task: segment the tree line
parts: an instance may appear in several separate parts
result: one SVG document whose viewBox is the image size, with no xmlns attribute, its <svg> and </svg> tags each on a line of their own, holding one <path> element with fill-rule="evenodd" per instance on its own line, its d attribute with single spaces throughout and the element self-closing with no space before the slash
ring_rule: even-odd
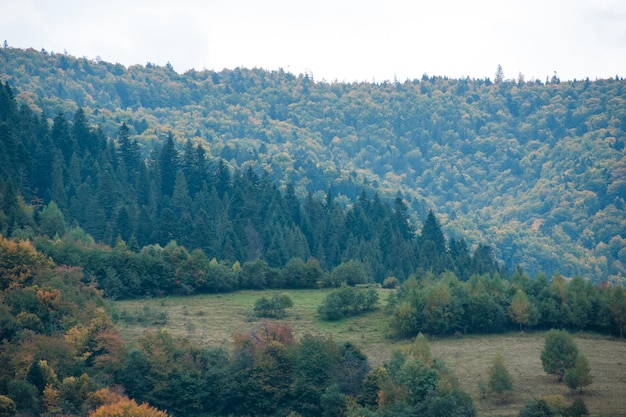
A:
<svg viewBox="0 0 626 417">
<path fill-rule="evenodd" d="M 421 332 L 433 335 L 446 335 L 474 333 L 493 333 L 518 329 L 560 329 L 596 331 L 622 337 L 626 326 L 626 290 L 621 286 L 612 286 L 605 284 L 595 284 L 578 276 L 568 280 L 558 273 L 549 279 L 545 273 L 538 273 L 532 280 L 526 272 L 516 269 L 508 279 L 496 273 L 492 274 L 473 275 L 468 281 L 461 281 L 453 273 L 447 272 L 437 276 L 429 272 L 409 278 L 389 300 L 387 308 L 392 312 L 391 325 L 393 334 L 405 337 L 414 336 Z"/>
</svg>

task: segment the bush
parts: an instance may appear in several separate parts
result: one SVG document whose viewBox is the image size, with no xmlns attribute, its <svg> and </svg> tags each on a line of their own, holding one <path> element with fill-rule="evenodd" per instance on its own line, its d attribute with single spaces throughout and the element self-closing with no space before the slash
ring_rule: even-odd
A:
<svg viewBox="0 0 626 417">
<path fill-rule="evenodd" d="M 278 294 L 269 299 L 262 297 L 256 300 L 254 308 L 255 315 L 259 317 L 278 318 L 283 318 L 286 314 L 286 309 L 293 307 L 293 302 L 288 294 Z"/>
<path fill-rule="evenodd" d="M 378 292 L 374 289 L 369 289 L 350 287 L 344 284 L 341 288 L 327 295 L 320 306 L 318 307 L 318 311 L 325 320 L 338 320 L 346 316 L 357 315 L 375 309 L 379 299 Z"/>
</svg>

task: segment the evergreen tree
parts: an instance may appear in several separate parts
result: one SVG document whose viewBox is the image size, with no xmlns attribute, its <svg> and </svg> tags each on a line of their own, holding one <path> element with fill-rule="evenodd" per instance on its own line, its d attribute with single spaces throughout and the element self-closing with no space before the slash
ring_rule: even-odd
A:
<svg viewBox="0 0 626 417">
<path fill-rule="evenodd" d="M 140 168 L 140 153 L 138 145 L 136 141 L 130 139 L 130 130 L 124 121 L 117 134 L 118 148 L 118 153 L 120 161 L 124 166 L 130 182 L 132 184 L 134 183 L 133 179 L 136 177 Z"/>
<path fill-rule="evenodd" d="M 179 155 L 176 149 L 173 134 L 169 133 L 167 138 L 159 154 L 158 160 L 161 184 L 161 193 L 165 196 L 171 197 L 173 193 L 176 179 L 176 175 L 179 169 Z"/>
</svg>

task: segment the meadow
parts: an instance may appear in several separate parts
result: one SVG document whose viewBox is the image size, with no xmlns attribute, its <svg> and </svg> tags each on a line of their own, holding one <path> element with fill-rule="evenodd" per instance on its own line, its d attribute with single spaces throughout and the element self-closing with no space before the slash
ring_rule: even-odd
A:
<svg viewBox="0 0 626 417">
<path fill-rule="evenodd" d="M 458 337 L 428 337 L 433 355 L 443 360 L 458 378 L 462 388 L 473 396 L 480 416 L 515 416 L 523 405 L 534 398 L 549 395 L 561 395 L 570 403 L 575 397 L 565 385 L 543 371 L 540 358 L 545 333 L 540 331 L 529 331 L 489 335 L 470 335 Z M 234 293 L 115 301 L 112 305 L 122 337 L 132 344 L 145 330 L 167 328 L 175 337 L 186 338 L 202 346 L 229 348 L 234 334 L 251 331 L 261 326 L 264 319 L 253 316 L 253 307 L 256 300 L 263 296 L 270 298 L 276 291 L 243 291 Z M 288 294 L 293 301 L 293 307 L 287 310 L 287 315 L 283 320 L 291 326 L 297 338 L 307 333 L 329 335 L 339 342 L 350 341 L 356 344 L 368 357 L 372 366 L 383 364 L 394 349 L 403 349 L 412 341 L 390 338 L 389 325 L 390 315 L 384 308 L 391 290 L 379 289 L 381 309 L 373 312 L 333 322 L 324 321 L 319 318 L 317 308 L 330 290 L 304 290 L 278 291 Z M 580 351 L 588 357 L 594 380 L 593 384 L 585 389 L 583 398 L 592 416 L 626 416 L 626 341 L 591 333 L 575 333 L 574 337 Z M 513 380 L 514 392 L 510 399 L 504 402 L 490 396 L 482 398 L 479 381 L 487 382 L 489 366 L 496 353 L 501 353 Z"/>
</svg>

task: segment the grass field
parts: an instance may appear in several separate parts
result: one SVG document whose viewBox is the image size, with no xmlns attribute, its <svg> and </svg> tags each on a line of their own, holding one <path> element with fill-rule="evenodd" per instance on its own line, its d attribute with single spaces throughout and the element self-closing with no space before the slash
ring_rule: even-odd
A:
<svg viewBox="0 0 626 417">
<path fill-rule="evenodd" d="M 544 338 L 544 332 L 515 333 L 455 338 L 428 338 L 434 355 L 444 360 L 458 378 L 463 388 L 474 397 L 480 416 L 515 416 L 524 403 L 535 397 L 561 393 L 569 403 L 574 399 L 567 387 L 543 371 L 540 359 Z M 167 322 L 156 324 L 122 321 L 118 323 L 122 336 L 131 343 L 147 329 L 168 328 L 175 336 L 188 338 L 203 346 L 229 348 L 233 334 L 253 330 L 264 321 L 251 315 L 256 300 L 262 296 L 272 297 L 274 291 L 244 291 L 228 294 L 119 301 L 113 303 L 114 310 L 120 316 L 143 317 L 167 312 Z M 351 341 L 360 347 L 373 365 L 382 364 L 394 349 L 402 349 L 408 342 L 387 338 L 390 316 L 382 310 L 335 322 L 320 321 L 316 310 L 330 290 L 287 291 L 294 304 L 284 320 L 288 322 L 298 338 L 306 333 L 330 335 L 338 342 Z M 626 416 L 626 341 L 586 333 L 574 335 L 580 351 L 585 354 L 590 362 L 594 383 L 586 389 L 583 397 L 592 416 Z M 513 379 L 514 394 L 508 402 L 502 403 L 492 398 L 480 399 L 478 380 L 487 381 L 487 372 L 493 357 L 500 352 Z M 390 290 L 379 289 L 381 304 L 385 304 Z"/>
</svg>

